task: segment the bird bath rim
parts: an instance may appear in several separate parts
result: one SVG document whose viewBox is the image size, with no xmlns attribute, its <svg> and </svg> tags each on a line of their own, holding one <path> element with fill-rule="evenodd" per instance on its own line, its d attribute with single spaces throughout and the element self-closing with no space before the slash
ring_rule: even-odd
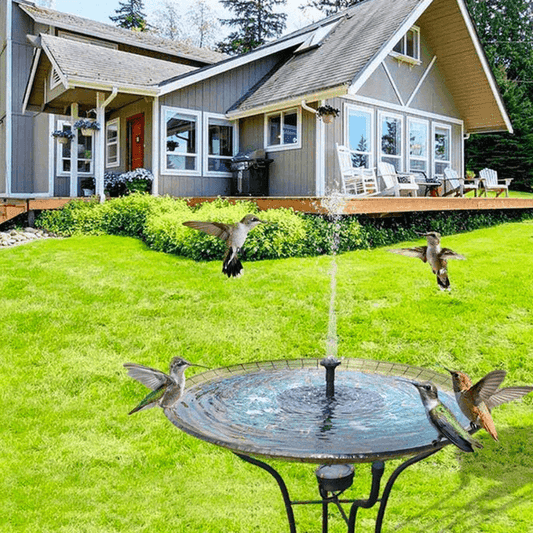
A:
<svg viewBox="0 0 533 533">
<path fill-rule="evenodd" d="M 435 445 L 434 441 L 438 435 L 424 414 L 423 429 L 434 433 L 433 437 L 425 435 L 425 441 L 415 445 L 393 446 L 388 450 L 372 451 L 367 447 L 354 453 L 327 449 L 328 428 L 316 437 L 322 449 L 317 451 L 299 450 L 296 441 L 299 435 L 276 446 L 271 443 L 267 445 L 259 445 L 249 438 L 248 432 L 254 437 L 254 428 L 249 428 L 244 424 L 227 425 L 228 433 L 220 435 L 207 426 L 220 423 L 220 417 L 215 415 L 218 400 L 209 388 L 228 381 L 231 386 L 225 392 L 224 408 L 233 406 L 233 394 L 238 394 L 238 388 L 233 381 L 243 383 L 241 377 L 245 376 L 258 378 L 295 376 L 300 372 L 310 372 L 316 382 L 318 372 L 324 383 L 324 397 L 326 392 L 325 373 L 320 363 L 324 359 L 307 358 L 302 359 L 256 362 L 239 364 L 206 371 L 187 379 L 185 392 L 178 403 L 164 412 L 167 418 L 180 429 L 193 436 L 216 445 L 227 448 L 236 453 L 282 460 L 323 464 L 362 463 L 398 458 L 437 449 L 445 445 L 447 441 Z M 338 394 L 343 395 L 342 378 L 357 375 L 369 380 L 386 381 L 381 387 L 406 388 L 405 384 L 393 378 L 397 377 L 419 381 L 432 381 L 448 400 L 453 399 L 453 388 L 449 374 L 444 374 L 424 368 L 397 363 L 356 358 L 343 358 L 336 370 L 339 380 Z M 414 386 L 413 391 L 409 391 L 417 410 L 424 409 Z M 366 398 L 363 393 L 363 401 L 372 404 L 378 396 Z M 367 385 L 368 391 L 356 389 L 367 394 L 377 394 Z M 456 416 L 462 416 L 455 404 L 454 408 Z M 357 407 L 359 401 L 347 398 Z M 206 410 L 206 406 L 213 409 L 213 414 Z M 195 419 L 194 415 L 200 413 L 200 419 Z M 305 417 L 307 412 L 296 414 Z M 398 439 L 404 441 L 401 433 Z M 466 418 L 463 424 L 467 428 Z"/>
</svg>

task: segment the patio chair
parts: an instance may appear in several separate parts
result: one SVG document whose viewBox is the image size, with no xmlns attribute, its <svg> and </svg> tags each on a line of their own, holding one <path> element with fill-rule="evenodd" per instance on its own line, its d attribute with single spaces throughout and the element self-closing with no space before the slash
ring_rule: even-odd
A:
<svg viewBox="0 0 533 533">
<path fill-rule="evenodd" d="M 465 178 L 460 177 L 456 171 L 449 167 L 444 170 L 445 178 L 445 186 L 444 184 L 445 191 L 442 196 L 448 196 L 452 195 L 463 197 L 466 192 L 473 190 L 476 197 L 480 179 L 475 177 L 473 180 L 465 180 Z"/>
<path fill-rule="evenodd" d="M 509 197 L 508 189 L 509 185 L 513 178 L 506 178 L 502 180 L 499 180 L 496 171 L 491 169 L 485 168 L 479 173 L 482 184 L 484 190 L 484 194 L 487 198 L 487 192 L 490 190 L 497 192 L 496 197 L 497 197 L 505 191 L 506 197 Z"/>
<path fill-rule="evenodd" d="M 341 192 L 344 194 L 349 194 L 357 196 L 371 196 L 379 193 L 376 176 L 373 169 L 359 168 L 354 167 L 352 161 L 352 152 L 347 148 L 336 143 L 336 147 L 341 175 Z"/>
<path fill-rule="evenodd" d="M 415 180 L 415 176 L 410 174 L 405 174 L 397 173 L 393 165 L 385 162 L 380 162 L 378 165 L 378 175 L 382 178 L 385 185 L 384 189 L 380 191 L 380 195 L 385 195 L 392 194 L 399 197 L 401 195 L 401 191 L 406 191 L 416 198 L 419 187 Z"/>
</svg>

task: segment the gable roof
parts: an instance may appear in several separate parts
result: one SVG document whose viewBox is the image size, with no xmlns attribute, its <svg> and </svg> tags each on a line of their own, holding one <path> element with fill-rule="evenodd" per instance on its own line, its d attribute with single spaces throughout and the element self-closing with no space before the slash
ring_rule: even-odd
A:
<svg viewBox="0 0 533 533">
<path fill-rule="evenodd" d="M 136 32 L 100 22 L 34 5 L 24 0 L 15 0 L 21 9 L 36 22 L 79 33 L 83 35 L 91 35 L 112 42 L 120 43 L 174 56 L 205 65 L 218 62 L 228 57 L 227 55 L 204 48 L 199 48 L 188 44 L 159 37 L 149 32 Z"/>
</svg>

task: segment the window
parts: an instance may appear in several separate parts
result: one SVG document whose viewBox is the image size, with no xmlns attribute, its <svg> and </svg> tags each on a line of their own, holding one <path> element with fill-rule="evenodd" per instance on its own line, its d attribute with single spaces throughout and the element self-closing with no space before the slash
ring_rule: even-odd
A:
<svg viewBox="0 0 533 533">
<path fill-rule="evenodd" d="M 401 116 L 380 113 L 380 131 L 381 149 L 380 160 L 392 164 L 399 173 L 403 170 L 402 161 L 402 141 L 403 121 Z"/>
<path fill-rule="evenodd" d="M 400 40 L 393 49 L 392 55 L 396 57 L 400 60 L 406 60 L 415 63 L 420 63 L 420 29 L 414 25 Z"/>
<path fill-rule="evenodd" d="M 369 109 L 350 106 L 346 106 L 347 126 L 346 145 L 352 152 L 352 163 L 354 167 L 361 167 L 370 168 L 373 160 L 373 119 L 373 111 Z"/>
<path fill-rule="evenodd" d="M 409 172 L 421 172 L 428 173 L 428 148 L 429 126 L 427 121 L 423 120 L 408 118 L 409 132 Z"/>
<path fill-rule="evenodd" d="M 163 169 L 169 173 L 180 174 L 200 175 L 201 169 L 199 154 L 200 154 L 200 113 L 195 111 L 175 108 L 163 107 L 163 118 L 162 122 L 164 147 L 162 151 L 164 155 L 163 164 Z"/>
<path fill-rule="evenodd" d="M 231 160 L 237 151 L 237 129 L 235 124 L 225 119 L 223 115 L 219 115 L 204 113 L 204 168 L 207 174 L 224 175 L 231 174 Z"/>
<path fill-rule="evenodd" d="M 297 148 L 301 148 L 301 143 L 300 139 L 301 135 L 301 113 L 300 109 L 293 109 L 278 113 L 265 115 L 265 147 L 272 151 L 275 150 Z"/>
<path fill-rule="evenodd" d="M 50 91 L 61 84 L 61 79 L 59 74 L 55 68 L 52 68 L 51 72 L 50 73 Z"/>
<path fill-rule="evenodd" d="M 80 130 L 78 130 L 78 141 L 77 145 L 78 163 L 78 174 L 93 174 L 93 135 L 87 136 L 82 135 Z M 58 144 L 58 174 L 62 175 L 69 174 L 71 170 L 71 148 L 75 148 L 75 138 L 72 142 L 64 144 Z M 70 123 L 63 121 L 58 121 L 58 129 L 65 131 L 71 130 Z"/>
<path fill-rule="evenodd" d="M 120 129 L 120 119 L 116 118 L 106 123 L 106 167 L 117 167 L 120 163 L 120 139 L 119 135 Z"/>
<path fill-rule="evenodd" d="M 451 165 L 451 127 L 444 125 L 434 125 L 433 133 L 434 143 L 434 172 L 436 176 L 444 176 L 444 170 Z"/>
</svg>

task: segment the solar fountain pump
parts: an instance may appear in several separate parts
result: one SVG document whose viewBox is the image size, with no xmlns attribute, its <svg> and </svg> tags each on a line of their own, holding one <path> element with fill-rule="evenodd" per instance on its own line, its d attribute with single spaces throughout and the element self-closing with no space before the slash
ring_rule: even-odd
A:
<svg viewBox="0 0 533 533">
<path fill-rule="evenodd" d="M 327 398 L 333 398 L 335 389 L 334 385 L 335 377 L 335 371 L 336 367 L 340 365 L 342 362 L 333 356 L 331 355 L 326 357 L 320 362 L 321 366 L 325 367 L 326 371 L 326 394 Z"/>
</svg>

